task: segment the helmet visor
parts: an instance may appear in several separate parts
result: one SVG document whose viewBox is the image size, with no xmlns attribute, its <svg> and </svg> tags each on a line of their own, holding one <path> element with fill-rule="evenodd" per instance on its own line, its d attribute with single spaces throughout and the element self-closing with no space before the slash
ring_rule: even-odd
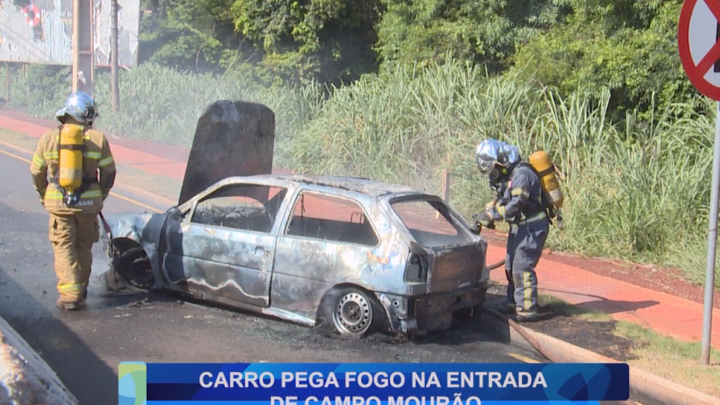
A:
<svg viewBox="0 0 720 405">
<path fill-rule="evenodd" d="M 495 161 L 494 159 L 486 157 L 487 156 L 478 156 L 477 161 L 478 166 L 479 170 L 483 175 L 487 175 L 494 165 Z"/>
<path fill-rule="evenodd" d="M 476 159 L 479 169 L 482 174 L 487 174 L 498 160 L 498 152 L 502 147 L 500 143 L 493 139 L 486 140 L 479 144 L 476 150 Z"/>
</svg>

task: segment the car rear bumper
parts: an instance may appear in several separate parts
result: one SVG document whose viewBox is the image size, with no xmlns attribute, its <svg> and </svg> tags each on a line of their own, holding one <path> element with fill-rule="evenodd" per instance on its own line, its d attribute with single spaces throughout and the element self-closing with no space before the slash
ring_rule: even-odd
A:
<svg viewBox="0 0 720 405">
<path fill-rule="evenodd" d="M 448 292 L 414 296 L 404 296 L 382 293 L 377 294 L 379 300 L 385 308 L 391 328 L 396 333 L 410 333 L 421 334 L 432 331 L 445 330 L 451 328 L 452 316 L 455 311 L 484 305 L 486 293 L 488 286 L 482 284 L 477 286 Z"/>
</svg>

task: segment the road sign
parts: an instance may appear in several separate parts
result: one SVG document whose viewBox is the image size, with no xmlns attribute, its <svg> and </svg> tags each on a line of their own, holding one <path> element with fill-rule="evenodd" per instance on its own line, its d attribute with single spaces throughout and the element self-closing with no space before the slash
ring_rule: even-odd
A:
<svg viewBox="0 0 720 405">
<path fill-rule="evenodd" d="M 716 110 L 716 126 L 714 146 L 714 158 L 712 174 L 710 214 L 709 218 L 704 305 L 701 362 L 709 366 L 715 270 L 719 202 L 720 196 L 720 0 L 686 0 L 681 11 L 678 30 L 678 43 L 681 62 L 690 81 L 701 93 L 717 101 Z"/>
<path fill-rule="evenodd" d="M 703 94 L 715 100 L 720 101 L 720 40 L 720 0 L 687 0 L 683 6 L 680 17 L 678 31 L 678 41 L 680 57 L 685 71 L 692 84 Z"/>
</svg>

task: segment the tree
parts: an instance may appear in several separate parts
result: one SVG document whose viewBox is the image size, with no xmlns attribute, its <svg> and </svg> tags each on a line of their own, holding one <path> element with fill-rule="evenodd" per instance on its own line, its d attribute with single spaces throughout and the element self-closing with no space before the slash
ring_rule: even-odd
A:
<svg viewBox="0 0 720 405">
<path fill-rule="evenodd" d="M 556 26 L 542 34 L 530 39 L 520 47 L 514 58 L 516 68 L 565 94 L 581 90 L 598 96 L 604 87 L 610 87 L 612 95 L 612 107 L 621 118 L 625 109 L 647 110 L 653 101 L 663 104 L 673 101 L 680 101 L 694 93 L 682 70 L 677 49 L 677 21 L 682 3 L 678 0 L 665 1 L 655 0 L 596 0 L 590 1 L 566 0 L 572 10 L 565 24 Z"/>
<path fill-rule="evenodd" d="M 231 63 L 238 54 L 244 50 L 242 37 L 235 31 L 234 19 L 230 12 L 233 0 L 143 0 L 143 8 L 146 12 L 141 21 L 141 57 L 143 61 L 153 62 L 183 70 L 192 70 L 198 72 L 209 70 L 216 70 Z"/>
<path fill-rule="evenodd" d="M 418 62 L 422 65 L 432 61 L 439 62 L 449 54 L 455 57 L 487 66 L 491 72 L 499 72 L 510 66 L 510 57 L 514 54 L 517 44 L 525 42 L 542 30 L 555 25 L 564 8 L 549 0 L 381 0 L 386 10 L 379 24 L 378 31 L 379 41 L 377 47 L 383 63 L 391 64 L 395 62 Z"/>
<path fill-rule="evenodd" d="M 352 81 L 364 73 L 374 70 L 376 57 L 372 48 L 376 41 L 375 25 L 379 17 L 378 0 L 236 0 L 232 6 L 232 12 L 237 30 L 263 52 L 263 65 L 285 77 L 295 77 L 303 79 L 315 79 L 326 82 Z"/>
</svg>

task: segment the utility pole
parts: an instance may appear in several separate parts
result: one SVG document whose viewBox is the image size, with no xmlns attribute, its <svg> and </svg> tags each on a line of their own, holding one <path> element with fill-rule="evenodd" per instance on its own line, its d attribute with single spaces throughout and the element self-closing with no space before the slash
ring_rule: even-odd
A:
<svg viewBox="0 0 720 405">
<path fill-rule="evenodd" d="M 701 362 L 705 365 L 710 365 L 711 337 L 715 269 L 718 220 L 718 213 L 720 202 L 720 110 L 720 102 L 716 102 L 716 126 L 714 146 L 714 152 L 712 176 L 710 218 L 708 232 L 708 244 L 704 301 L 703 324 L 703 330 L 701 348 Z"/>
<path fill-rule="evenodd" d="M 115 113 L 119 110 L 119 102 L 118 61 L 119 57 L 118 52 L 118 4 L 117 0 L 111 0 L 111 77 L 112 105 L 112 112 Z"/>
<path fill-rule="evenodd" d="M 11 75 L 9 63 L 5 62 L 6 82 L 7 102 L 9 104 L 11 100 Z"/>
<path fill-rule="evenodd" d="M 72 92 L 83 91 L 94 97 L 94 21 L 93 14 L 94 4 L 93 0 L 73 0 L 73 53 L 72 76 Z"/>
</svg>

